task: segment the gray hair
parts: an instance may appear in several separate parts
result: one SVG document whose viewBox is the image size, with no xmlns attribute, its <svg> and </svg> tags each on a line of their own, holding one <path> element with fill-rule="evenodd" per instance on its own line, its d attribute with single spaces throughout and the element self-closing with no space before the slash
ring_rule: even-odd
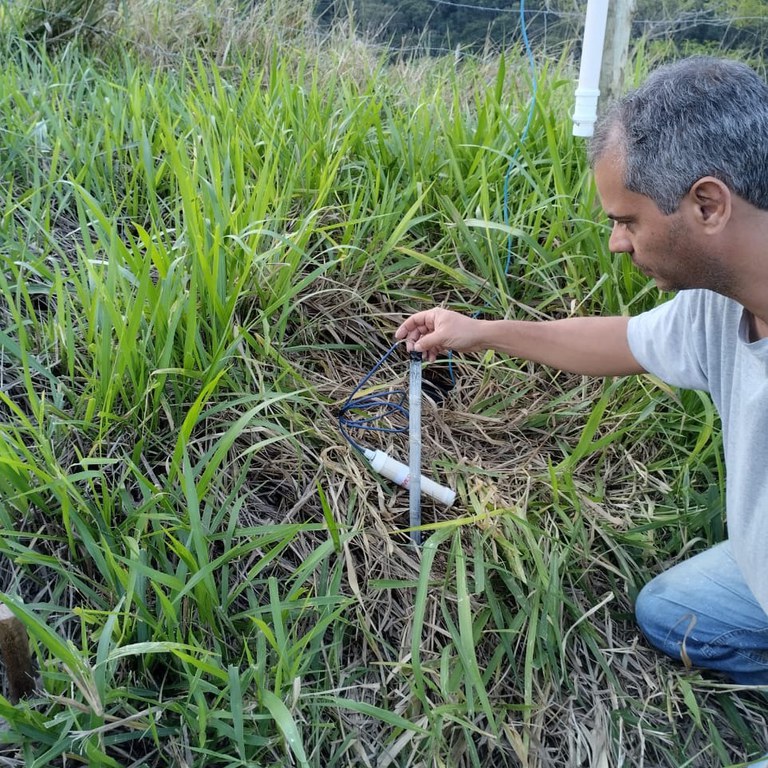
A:
<svg viewBox="0 0 768 768">
<path fill-rule="evenodd" d="M 716 177 L 737 195 L 759 209 L 768 210 L 768 85 L 749 67 L 736 61 L 700 56 L 682 60 L 655 70 L 641 87 L 614 103 L 599 119 L 589 146 L 589 159 L 592 166 L 608 151 L 617 149 L 625 165 L 625 185 L 629 190 L 650 197 L 664 214 L 672 214 L 696 181 L 705 176 Z"/>
</svg>

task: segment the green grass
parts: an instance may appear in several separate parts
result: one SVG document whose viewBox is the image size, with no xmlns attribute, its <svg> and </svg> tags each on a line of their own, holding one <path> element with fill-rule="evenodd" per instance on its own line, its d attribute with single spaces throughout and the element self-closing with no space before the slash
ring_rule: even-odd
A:
<svg viewBox="0 0 768 768">
<path fill-rule="evenodd" d="M 402 316 L 437 301 L 490 316 L 555 317 L 591 312 L 633 313 L 655 304 L 658 294 L 626 261 L 610 255 L 582 144 L 569 134 L 574 67 L 567 56 L 539 61 L 539 100 L 528 137 L 521 143 L 531 83 L 520 51 L 477 59 L 390 61 L 343 30 L 289 37 L 260 18 L 261 46 L 211 48 L 165 50 L 170 66 L 157 66 L 140 35 L 122 49 L 29 45 L 11 28 L 3 36 L 0 255 L 0 510 L 3 601 L 26 623 L 40 672 L 40 695 L 14 707 L 0 697 L 2 754 L 9 765 L 178 766 L 508 766 L 733 764 L 766 747 L 760 692 L 737 691 L 661 660 L 639 639 L 630 608 L 639 586 L 682 553 L 722 538 L 722 468 L 716 415 L 706 398 L 668 391 L 650 379 L 594 382 L 494 356 L 455 360 L 456 386 L 441 405 L 424 405 L 424 456 L 432 473 L 459 490 L 451 511 L 424 504 L 426 543 L 419 553 L 408 544 L 405 494 L 372 476 L 336 430 L 335 410 L 390 344 Z M 402 385 L 406 358 L 394 355 L 371 386 Z M 503 183 L 515 147 L 521 150 L 510 178 L 509 226 L 504 226 Z M 379 435 L 372 442 L 405 455 L 402 438 Z M 511 234 L 511 270 L 503 274 Z"/>
</svg>

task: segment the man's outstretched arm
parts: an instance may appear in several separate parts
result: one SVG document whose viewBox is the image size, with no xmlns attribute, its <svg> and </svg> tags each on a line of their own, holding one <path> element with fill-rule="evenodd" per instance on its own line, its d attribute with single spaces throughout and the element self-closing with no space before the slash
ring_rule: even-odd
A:
<svg viewBox="0 0 768 768">
<path fill-rule="evenodd" d="M 596 317 L 578 317 L 549 321 L 487 320 L 476 319 L 442 308 L 434 308 L 411 315 L 396 331 L 396 338 L 405 340 L 409 350 L 421 351 L 425 359 L 434 360 L 449 350 L 460 352 L 482 351 L 492 349 L 505 354 L 547 365 L 557 369 L 587 375 L 604 376 L 638 374 L 645 372 L 631 353 L 627 340 L 628 317 L 618 316 Z"/>
</svg>

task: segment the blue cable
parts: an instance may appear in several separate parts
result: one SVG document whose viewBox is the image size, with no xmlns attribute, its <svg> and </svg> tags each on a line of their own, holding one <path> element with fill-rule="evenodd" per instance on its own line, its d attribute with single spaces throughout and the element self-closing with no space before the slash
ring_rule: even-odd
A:
<svg viewBox="0 0 768 768">
<path fill-rule="evenodd" d="M 509 209 L 509 184 L 515 162 L 519 155 L 523 144 L 527 138 L 534 114 L 537 101 L 538 88 L 535 61 L 528 36 L 525 18 L 525 0 L 520 0 L 520 13 L 521 33 L 530 68 L 532 89 L 527 119 L 517 145 L 510 159 L 504 182 L 503 197 L 503 223 L 508 227 L 510 222 Z M 511 232 L 507 237 L 507 253 L 504 272 L 505 277 L 509 275 L 513 253 Z"/>
<path fill-rule="evenodd" d="M 519 13 L 520 17 L 521 33 L 531 73 L 531 95 L 527 117 L 524 127 L 513 153 L 510 158 L 504 180 L 503 191 L 503 204 L 502 209 L 504 226 L 510 226 L 509 196 L 510 180 L 523 144 L 527 139 L 537 103 L 538 87 L 535 60 L 528 35 L 525 17 L 525 0 L 520 0 L 520 6 Z M 506 258 L 504 266 L 504 276 L 508 279 L 513 256 L 513 237 L 511 232 L 507 234 L 506 247 Z M 448 371 L 451 382 L 455 383 L 452 358 L 452 354 L 449 350 L 448 357 Z M 472 315 L 476 318 L 480 313 L 480 309 Z"/>
<path fill-rule="evenodd" d="M 350 430 L 355 430 L 395 434 L 407 433 L 408 409 L 404 404 L 408 394 L 404 390 L 394 389 L 358 397 L 354 396 L 360 391 L 392 353 L 400 342 L 395 342 L 357 385 L 340 409 L 338 419 L 340 432 L 353 448 L 361 453 L 366 449 L 350 435 Z M 527 31 L 525 16 L 525 0 L 520 0 L 520 7 L 519 11 L 522 37 L 530 68 L 532 89 L 527 119 L 514 152 L 510 158 L 504 181 L 503 194 L 503 219 L 505 226 L 509 227 L 509 187 L 510 179 L 523 144 L 527 138 L 533 118 L 537 101 L 537 92 L 538 88 L 535 62 Z M 383 427 L 375 425 L 379 420 L 392 415 L 400 416 L 406 421 L 403 427 Z M 504 273 L 508 278 L 513 255 L 513 239 L 510 232 L 507 237 L 507 250 Z M 455 384 L 451 351 L 448 353 L 448 366 L 451 383 Z M 362 417 L 353 415 L 365 411 L 374 413 L 369 416 Z"/>
</svg>

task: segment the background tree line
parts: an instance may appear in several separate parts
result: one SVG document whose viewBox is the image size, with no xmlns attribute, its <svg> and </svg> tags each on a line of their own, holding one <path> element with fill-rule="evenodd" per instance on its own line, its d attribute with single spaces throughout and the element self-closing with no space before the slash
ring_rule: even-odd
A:
<svg viewBox="0 0 768 768">
<path fill-rule="evenodd" d="M 318 0 L 317 9 L 323 20 L 353 16 L 358 27 L 399 49 L 413 47 L 439 54 L 460 47 L 466 49 L 508 45 L 521 38 L 520 0 Z M 765 0 L 637 0 L 633 25 L 633 39 L 643 37 L 656 45 L 664 45 L 685 53 L 725 50 L 737 51 L 750 58 L 761 58 L 768 49 L 768 10 Z M 549 47 L 580 39 L 586 5 L 585 0 L 526 0 L 525 7 L 526 29 L 533 43 Z"/>
</svg>

